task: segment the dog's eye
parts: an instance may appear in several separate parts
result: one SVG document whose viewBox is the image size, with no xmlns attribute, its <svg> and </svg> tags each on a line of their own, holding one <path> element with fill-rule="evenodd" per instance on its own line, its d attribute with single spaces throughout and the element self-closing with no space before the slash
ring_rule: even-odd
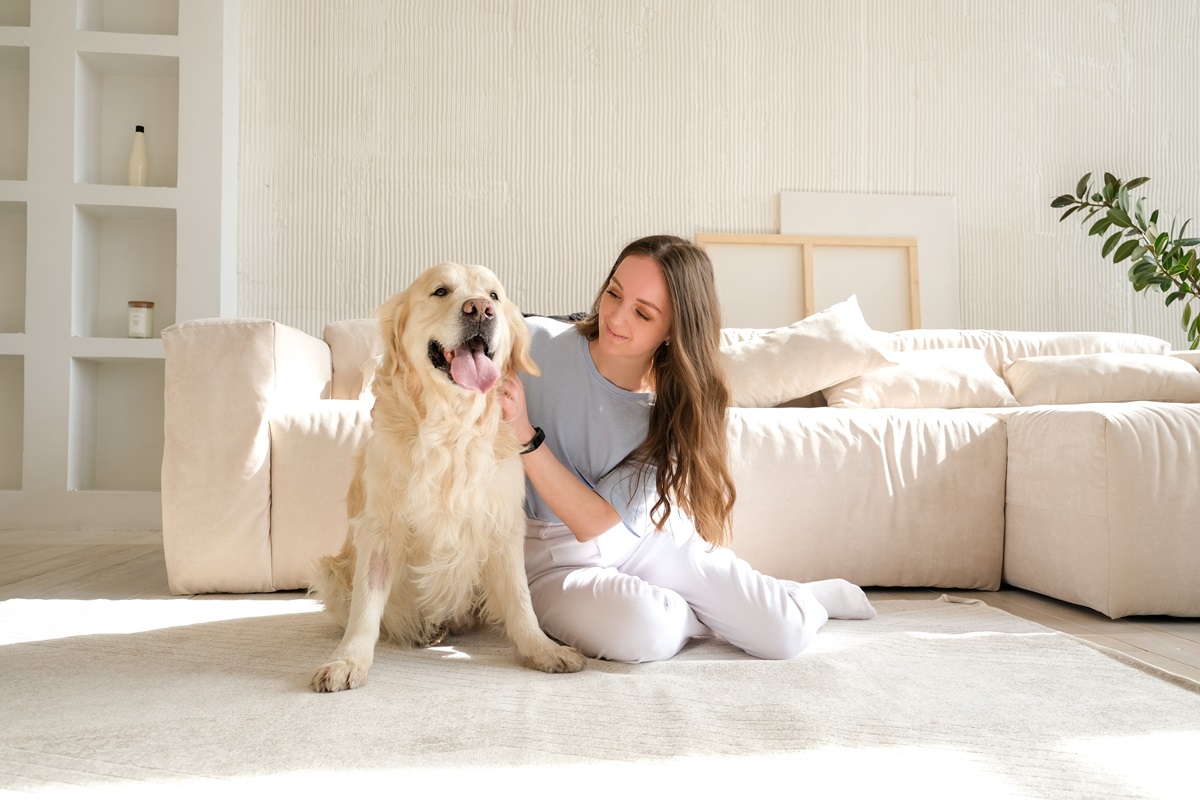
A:
<svg viewBox="0 0 1200 800">
<path fill-rule="evenodd" d="M 442 297 L 447 296 L 448 290 L 444 287 L 439 287 L 433 292 L 433 296 Z"/>
<path fill-rule="evenodd" d="M 490 296 L 490 298 L 497 301 L 499 300 L 498 295 L 496 292 L 491 292 L 489 296 Z"/>
</svg>

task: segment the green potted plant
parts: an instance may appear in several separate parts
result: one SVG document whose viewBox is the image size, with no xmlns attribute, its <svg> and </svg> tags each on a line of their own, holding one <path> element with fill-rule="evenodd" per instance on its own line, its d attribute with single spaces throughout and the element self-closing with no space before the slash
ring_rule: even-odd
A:
<svg viewBox="0 0 1200 800">
<path fill-rule="evenodd" d="M 1200 307 L 1200 260 L 1196 248 L 1200 243 L 1200 238 L 1183 238 L 1190 219 L 1176 231 L 1173 223 L 1168 230 L 1160 230 L 1158 209 L 1147 215 L 1144 196 L 1131 203 L 1129 191 L 1146 183 L 1150 179 L 1141 177 L 1125 182 L 1106 172 L 1102 188 L 1092 193 L 1090 172 L 1079 179 L 1075 194 L 1063 194 L 1050 203 L 1053 208 L 1065 208 L 1061 221 L 1078 212 L 1086 212 L 1081 221 L 1091 235 L 1104 237 L 1101 253 L 1103 258 L 1112 258 L 1114 265 L 1129 260 L 1128 276 L 1136 292 L 1144 291 L 1153 286 L 1166 293 L 1166 306 L 1180 300 L 1183 304 L 1182 325 L 1192 350 L 1200 348 L 1200 309 L 1192 307 L 1194 302 Z"/>
</svg>

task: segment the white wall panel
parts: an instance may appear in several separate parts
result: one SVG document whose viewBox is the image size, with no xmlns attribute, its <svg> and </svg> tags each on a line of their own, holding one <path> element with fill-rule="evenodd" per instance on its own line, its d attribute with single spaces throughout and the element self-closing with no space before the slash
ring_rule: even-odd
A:
<svg viewBox="0 0 1200 800">
<path fill-rule="evenodd" d="M 1195 0 L 656 0 L 243 0 L 239 215 L 239 314 L 274 318 L 315 333 L 333 319 L 369 315 L 382 299 L 439 259 L 481 262 L 495 268 L 525 310 L 556 313 L 582 309 L 623 242 L 651 232 L 775 232 L 779 191 L 860 192 L 954 195 L 958 212 L 963 326 L 988 328 L 1132 330 L 1183 342 L 1175 307 L 1164 310 L 1161 295 L 1135 297 L 1121 269 L 1099 259 L 1099 244 L 1048 206 L 1087 170 L 1151 176 L 1143 192 L 1168 215 L 1200 215 L 1200 110 L 1195 103 L 1200 14 Z"/>
</svg>

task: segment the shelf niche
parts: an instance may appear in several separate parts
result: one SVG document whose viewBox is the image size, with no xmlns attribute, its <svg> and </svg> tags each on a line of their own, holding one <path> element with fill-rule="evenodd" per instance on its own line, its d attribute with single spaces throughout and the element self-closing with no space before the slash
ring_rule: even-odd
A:
<svg viewBox="0 0 1200 800">
<path fill-rule="evenodd" d="M 24 359 L 20 356 L 0 356 L 0 490 L 18 490 L 22 488 L 24 393 Z"/>
<path fill-rule="evenodd" d="M 177 187 L 178 160 L 179 60 L 173 56 L 81 52 L 77 54 L 75 176 L 76 183 L 127 185 L 129 155 L 136 125 L 144 125 L 148 160 L 147 185 Z"/>
<path fill-rule="evenodd" d="M 176 214 L 175 209 L 119 206 L 77 205 L 75 209 L 75 225 L 72 282 L 72 336 L 126 339 L 128 332 L 128 301 L 147 300 L 155 303 L 152 337 L 160 337 L 161 329 L 175 323 L 176 293 Z"/>
<path fill-rule="evenodd" d="M 4 112 L 0 117 L 0 180 L 27 180 L 29 113 L 29 52 L 27 47 L 11 46 L 0 46 L 0 97 L 6 98 Z"/>
<path fill-rule="evenodd" d="M 160 492 L 161 457 L 164 441 L 164 362 L 159 359 L 107 359 L 73 358 L 71 372 L 70 427 L 68 487 L 72 491 L 109 491 Z"/>
<path fill-rule="evenodd" d="M 0 4 L 0 27 L 30 27 L 30 0 L 3 0 Z"/>
<path fill-rule="evenodd" d="M 11 333 L 23 333 L 25 329 L 27 226 L 27 212 L 25 202 L 0 202 L 0 285 L 5 288 L 0 294 L 0 334 Z"/>
<path fill-rule="evenodd" d="M 178 35 L 179 0 L 77 0 L 77 28 L 82 31 L 94 31 L 120 33 Z"/>
</svg>

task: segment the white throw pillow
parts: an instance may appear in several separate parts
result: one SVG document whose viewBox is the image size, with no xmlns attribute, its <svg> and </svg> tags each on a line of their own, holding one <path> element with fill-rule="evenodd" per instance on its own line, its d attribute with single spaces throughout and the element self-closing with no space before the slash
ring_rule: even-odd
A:
<svg viewBox="0 0 1200 800">
<path fill-rule="evenodd" d="M 1169 354 L 1180 359 L 1200 370 L 1200 350 L 1188 350 L 1184 351 L 1173 351 Z"/>
<path fill-rule="evenodd" d="M 1005 363 L 1004 377 L 1020 405 L 1073 404 L 1095 402 L 1164 401 L 1169 402 L 1200 402 L 1200 373 L 1182 359 L 1166 355 L 1151 355 L 1124 353 L 1103 353 L 1090 355 L 1029 357 Z"/>
<path fill-rule="evenodd" d="M 961 348 L 906 351 L 893 354 L 896 364 L 851 379 L 825 389 L 823 393 L 830 407 L 858 408 L 993 408 L 1018 405 L 1004 382 L 989 365 L 982 350 Z"/>
<path fill-rule="evenodd" d="M 723 366 L 731 389 L 732 405 L 740 407 L 771 407 L 783 402 L 807 396 L 834 384 L 892 363 L 882 345 L 885 335 L 871 329 L 864 318 L 854 295 L 847 299 L 786 327 L 769 330 L 763 334 L 721 347 Z"/>
</svg>

